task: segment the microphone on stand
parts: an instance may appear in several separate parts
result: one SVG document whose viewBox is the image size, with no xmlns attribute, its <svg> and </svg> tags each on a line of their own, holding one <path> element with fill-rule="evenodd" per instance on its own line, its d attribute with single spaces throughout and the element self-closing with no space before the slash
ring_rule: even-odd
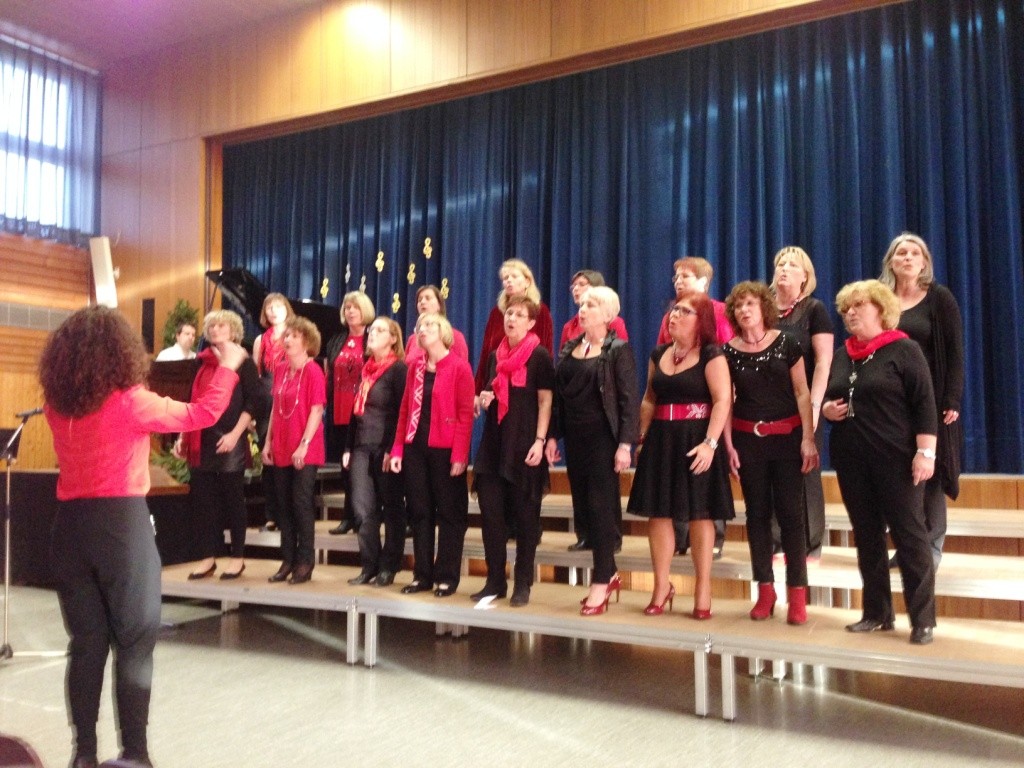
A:
<svg viewBox="0 0 1024 768">
<path fill-rule="evenodd" d="M 28 410 L 15 414 L 15 418 L 26 419 L 43 413 L 43 408 L 39 407 L 29 410 Z"/>
</svg>

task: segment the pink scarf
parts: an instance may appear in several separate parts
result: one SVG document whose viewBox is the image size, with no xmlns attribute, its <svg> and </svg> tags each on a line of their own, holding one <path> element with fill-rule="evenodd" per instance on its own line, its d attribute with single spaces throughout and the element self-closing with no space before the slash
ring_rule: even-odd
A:
<svg viewBox="0 0 1024 768">
<path fill-rule="evenodd" d="M 394 352 L 390 352 L 379 364 L 372 355 L 363 365 L 360 384 L 353 404 L 353 415 L 360 416 L 364 415 L 366 400 L 370 390 L 381 376 L 398 360 Z"/>
<path fill-rule="evenodd" d="M 525 387 L 527 373 L 526 364 L 533 351 L 540 343 L 539 337 L 531 331 L 527 333 L 523 339 L 514 349 L 510 347 L 507 336 L 502 339 L 496 350 L 496 376 L 492 382 L 492 390 L 498 403 L 497 418 L 499 425 L 508 412 L 510 386 Z"/>
<path fill-rule="evenodd" d="M 858 361 L 866 358 L 882 347 L 899 340 L 909 338 L 907 334 L 901 331 L 895 329 L 882 332 L 867 342 L 862 342 L 852 336 L 846 339 L 845 346 L 851 360 Z"/>
</svg>

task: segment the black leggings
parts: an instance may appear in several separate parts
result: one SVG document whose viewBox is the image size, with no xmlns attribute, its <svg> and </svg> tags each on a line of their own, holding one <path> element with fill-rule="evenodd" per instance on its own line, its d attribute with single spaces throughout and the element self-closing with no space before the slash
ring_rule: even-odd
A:
<svg viewBox="0 0 1024 768">
<path fill-rule="evenodd" d="M 244 493 L 244 470 L 233 472 L 209 472 L 194 468 L 191 472 L 190 493 L 193 509 L 198 519 L 200 535 L 198 551 L 200 558 L 216 557 L 223 549 L 223 530 L 227 527 L 231 533 L 231 557 L 242 558 L 244 554 L 247 514 Z"/>
</svg>

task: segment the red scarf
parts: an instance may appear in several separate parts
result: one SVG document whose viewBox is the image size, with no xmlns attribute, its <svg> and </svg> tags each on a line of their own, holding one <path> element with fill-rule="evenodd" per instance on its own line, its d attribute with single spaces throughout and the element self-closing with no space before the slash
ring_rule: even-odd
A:
<svg viewBox="0 0 1024 768">
<path fill-rule="evenodd" d="M 353 404 L 353 415 L 360 416 L 364 415 L 366 400 L 370 390 L 381 376 L 387 371 L 389 367 L 397 361 L 397 357 L 394 353 L 389 351 L 388 355 L 378 363 L 372 355 L 363 363 L 360 384 Z"/>
<path fill-rule="evenodd" d="M 899 340 L 909 338 L 907 334 L 897 329 L 882 332 L 867 342 L 862 342 L 852 336 L 846 339 L 845 344 L 849 357 L 855 362 L 866 358 L 882 347 Z"/>
<path fill-rule="evenodd" d="M 507 336 L 502 339 L 496 350 L 496 376 L 492 382 L 492 390 L 498 403 L 497 418 L 499 425 L 507 413 L 509 405 L 510 386 L 522 387 L 526 384 L 526 363 L 536 347 L 540 344 L 539 337 L 531 331 L 527 333 L 523 339 L 514 349 L 510 347 Z"/>
<path fill-rule="evenodd" d="M 207 347 L 197 354 L 197 359 L 201 364 L 193 382 L 190 401 L 194 403 L 199 399 L 209 386 L 220 363 L 212 347 Z M 195 430 L 182 434 L 182 448 L 183 456 L 191 467 L 199 467 L 201 463 L 201 430 Z"/>
</svg>

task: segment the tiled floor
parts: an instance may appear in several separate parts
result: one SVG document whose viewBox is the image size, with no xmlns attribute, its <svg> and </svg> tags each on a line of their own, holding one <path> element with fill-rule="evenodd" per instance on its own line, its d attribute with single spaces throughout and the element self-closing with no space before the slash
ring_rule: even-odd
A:
<svg viewBox="0 0 1024 768">
<path fill-rule="evenodd" d="M 478 630 L 463 639 L 435 638 L 432 625 L 382 620 L 379 667 L 368 669 L 344 664 L 344 618 L 338 615 L 250 607 L 222 616 L 209 606 L 180 602 L 165 604 L 167 628 L 158 644 L 150 739 L 152 755 L 159 768 L 241 766 L 558 766 L 891 766 L 927 768 L 1024 765 L 1024 691 L 925 682 L 868 675 L 837 675 L 828 689 L 740 677 L 738 721 L 731 723 L 692 716 L 692 660 L 679 653 Z M 29 741 L 49 768 L 66 766 L 71 744 L 63 693 L 65 660 L 17 656 L 0 664 L 0 731 Z M 62 648 L 66 640 L 53 592 L 14 587 L 11 597 L 10 639 L 15 652 Z M 108 685 L 101 711 L 101 757 L 115 755 L 117 745 Z"/>
</svg>

